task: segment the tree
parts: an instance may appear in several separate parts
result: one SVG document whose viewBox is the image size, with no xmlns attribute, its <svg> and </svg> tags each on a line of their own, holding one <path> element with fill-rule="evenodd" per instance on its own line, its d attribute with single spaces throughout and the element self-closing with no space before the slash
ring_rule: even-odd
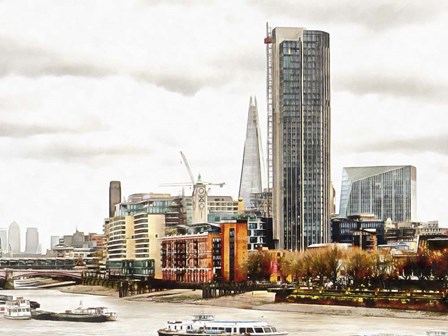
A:
<svg viewBox="0 0 448 336">
<path fill-rule="evenodd" d="M 282 274 L 285 278 L 291 276 L 292 281 L 299 281 L 305 274 L 304 270 L 303 253 L 296 251 L 292 252 L 287 252 L 280 258 L 279 263 L 280 269 Z"/>
<path fill-rule="evenodd" d="M 372 277 L 379 287 L 384 288 L 385 286 L 385 280 L 392 275 L 395 271 L 395 266 L 394 261 L 392 255 L 388 252 L 378 252 L 376 251 L 371 253 L 372 273 Z"/>
<path fill-rule="evenodd" d="M 269 253 L 258 251 L 253 253 L 249 253 L 245 265 L 246 270 L 249 277 L 253 280 L 269 280 L 271 273 L 271 267 L 272 257 Z"/>
<path fill-rule="evenodd" d="M 372 276 L 372 263 L 371 256 L 367 252 L 357 248 L 352 250 L 347 256 L 346 269 L 347 274 L 352 278 L 355 287 L 358 287 L 365 280 Z"/>
</svg>

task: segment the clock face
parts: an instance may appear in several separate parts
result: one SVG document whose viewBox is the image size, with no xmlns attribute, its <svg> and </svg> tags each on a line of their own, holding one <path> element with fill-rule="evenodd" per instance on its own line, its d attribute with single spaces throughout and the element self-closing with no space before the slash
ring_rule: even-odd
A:
<svg viewBox="0 0 448 336">
<path fill-rule="evenodd" d="M 199 188 L 198 189 L 198 193 L 201 194 L 201 195 L 205 193 L 205 189 L 201 187 Z"/>
</svg>

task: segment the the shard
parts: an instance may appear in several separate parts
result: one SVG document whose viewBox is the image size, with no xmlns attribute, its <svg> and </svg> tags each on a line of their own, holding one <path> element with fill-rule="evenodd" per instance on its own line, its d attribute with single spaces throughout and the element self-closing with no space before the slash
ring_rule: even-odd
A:
<svg viewBox="0 0 448 336">
<path fill-rule="evenodd" d="M 243 199 L 246 209 L 249 209 L 253 207 L 251 200 L 251 194 L 256 193 L 261 193 L 263 189 L 264 163 L 259 120 L 256 97 L 250 99 L 248 114 L 247 126 L 242 165 L 239 193 L 239 198 Z"/>
</svg>

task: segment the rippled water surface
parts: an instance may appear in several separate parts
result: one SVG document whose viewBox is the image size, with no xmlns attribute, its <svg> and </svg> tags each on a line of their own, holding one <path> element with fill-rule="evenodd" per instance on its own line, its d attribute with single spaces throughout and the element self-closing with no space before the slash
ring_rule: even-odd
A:
<svg viewBox="0 0 448 336">
<path fill-rule="evenodd" d="M 448 321 L 432 319 L 420 319 L 338 316 L 334 315 L 312 314 L 255 310 L 246 310 L 231 308 L 186 304 L 143 302 L 133 302 L 111 297 L 83 295 L 62 293 L 57 290 L 30 290 L 26 291 L 2 291 L 6 294 L 21 296 L 37 301 L 41 304 L 41 309 L 58 312 L 77 307 L 82 299 L 83 306 L 106 306 L 112 311 L 116 311 L 119 316 L 118 321 L 102 323 L 90 323 L 30 320 L 24 321 L 12 321 L 0 317 L 0 331 L 2 336 L 36 336 L 65 335 L 82 336 L 86 335 L 105 336 L 156 336 L 159 328 L 163 327 L 167 320 L 190 318 L 193 314 L 214 314 L 217 319 L 264 319 L 275 325 L 279 329 L 288 331 L 290 336 L 315 335 L 414 335 L 423 336 L 428 331 L 446 331 L 448 336 Z"/>
</svg>

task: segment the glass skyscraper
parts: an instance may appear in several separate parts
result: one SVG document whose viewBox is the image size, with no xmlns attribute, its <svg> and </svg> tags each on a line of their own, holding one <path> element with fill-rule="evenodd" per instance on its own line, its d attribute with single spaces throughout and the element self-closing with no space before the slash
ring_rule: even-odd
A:
<svg viewBox="0 0 448 336">
<path fill-rule="evenodd" d="M 250 99 L 247 124 L 246 137 L 244 145 L 243 159 L 241 173 L 239 193 L 239 198 L 242 198 L 246 209 L 254 208 L 256 206 L 251 201 L 254 193 L 261 193 L 263 189 L 262 183 L 263 175 L 263 165 L 264 161 L 261 142 L 261 137 L 257 104 L 256 98 L 252 99 L 252 96 Z"/>
<path fill-rule="evenodd" d="M 406 166 L 381 166 L 359 167 L 347 167 L 343 168 L 339 213 L 339 217 L 346 217 L 350 215 L 367 214 L 374 214 L 379 220 L 385 220 L 388 218 L 395 222 L 416 220 L 416 168 L 408 165 Z"/>
<path fill-rule="evenodd" d="M 272 168 L 272 181 L 273 203 L 273 234 L 279 248 L 302 250 L 313 244 L 329 242 L 330 204 L 331 185 L 330 173 L 330 38 L 328 33 L 300 28 L 275 28 L 264 41 L 271 50 L 268 54 L 268 160 L 268 174 Z M 269 124 L 269 115 L 271 111 L 273 123 Z M 272 155 L 270 155 L 270 144 L 272 144 Z"/>
<path fill-rule="evenodd" d="M 39 252 L 39 237 L 38 230 L 39 229 L 35 228 L 30 227 L 32 228 L 27 228 L 26 235 L 26 240 L 25 251 L 26 253 L 35 254 Z"/>
<path fill-rule="evenodd" d="M 21 246 L 20 229 L 19 225 L 15 222 L 12 222 L 9 227 L 8 232 L 8 251 L 11 253 L 20 253 L 21 251 Z"/>
</svg>

